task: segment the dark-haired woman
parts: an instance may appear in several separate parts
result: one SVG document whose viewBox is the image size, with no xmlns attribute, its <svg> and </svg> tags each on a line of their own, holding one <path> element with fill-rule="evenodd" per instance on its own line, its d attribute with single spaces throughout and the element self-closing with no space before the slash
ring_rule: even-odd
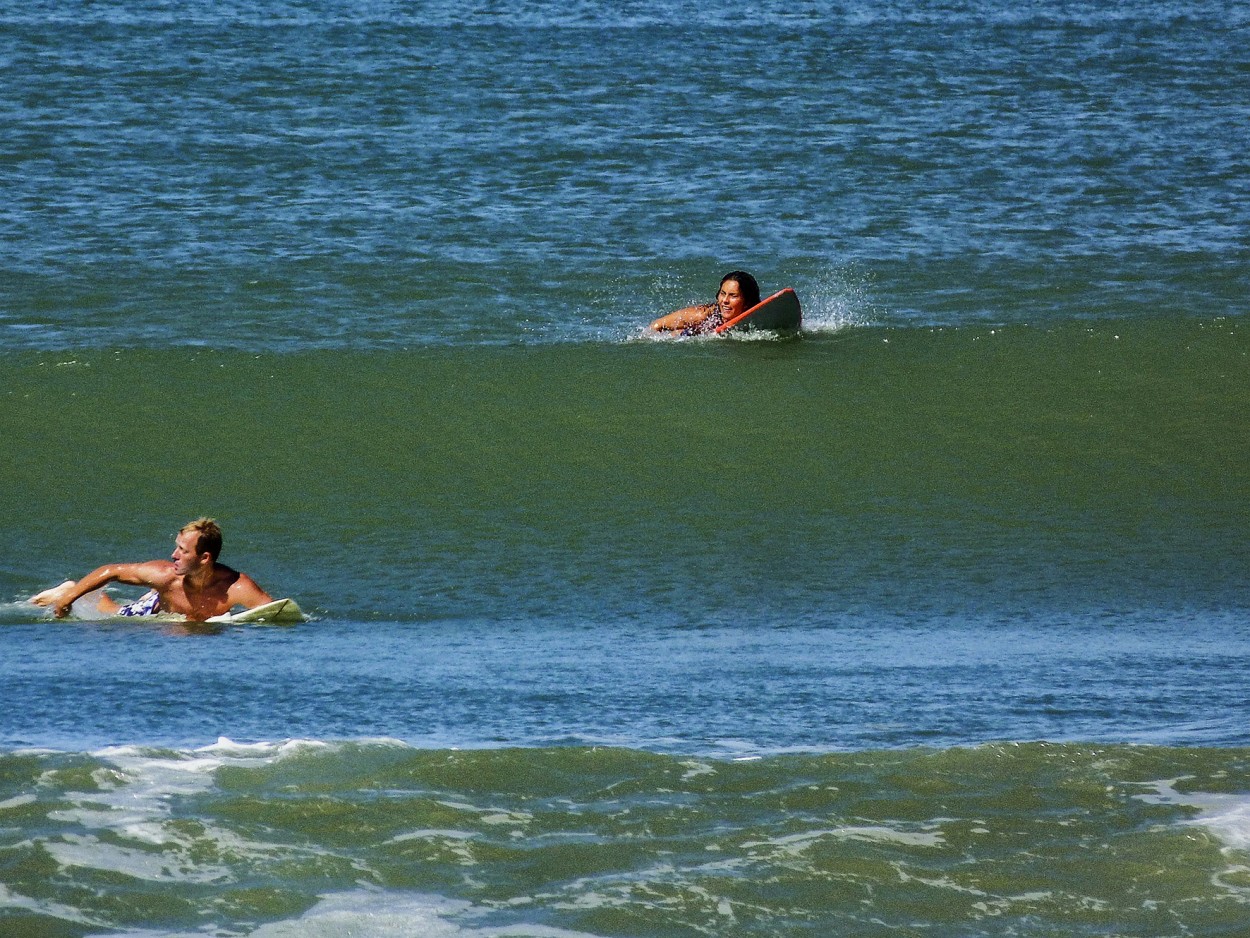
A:
<svg viewBox="0 0 1250 938">
<path fill-rule="evenodd" d="M 678 332 L 683 335 L 697 335 L 712 332 L 720 325 L 731 320 L 760 302 L 760 291 L 755 278 L 743 271 L 733 271 L 722 277 L 715 303 L 692 306 L 678 310 L 654 321 L 650 327 L 653 332 Z"/>
</svg>

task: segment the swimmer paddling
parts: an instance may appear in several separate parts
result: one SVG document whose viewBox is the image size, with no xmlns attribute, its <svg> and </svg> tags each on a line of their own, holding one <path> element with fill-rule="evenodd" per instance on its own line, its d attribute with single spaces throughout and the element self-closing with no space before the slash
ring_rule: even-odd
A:
<svg viewBox="0 0 1250 938">
<path fill-rule="evenodd" d="M 205 621 L 212 617 L 228 613 L 237 604 L 250 609 L 272 602 L 272 597 L 249 576 L 217 562 L 222 545 L 222 532 L 217 523 L 210 518 L 200 518 L 184 526 L 177 536 L 171 559 L 109 564 L 98 568 L 77 581 L 70 580 L 30 598 L 33 604 L 51 607 L 58 619 L 67 616 L 74 602 L 112 582 L 150 587 L 149 592 L 134 602 L 122 606 L 102 591 L 97 594 L 96 611 L 105 615 L 139 616 L 166 613 L 182 614 L 190 621 Z"/>
<path fill-rule="evenodd" d="M 758 284 L 752 275 L 744 271 L 732 271 L 721 279 L 715 303 L 695 305 L 678 310 L 652 322 L 649 329 L 658 332 L 677 332 L 684 336 L 700 335 L 714 332 L 718 326 L 730 321 L 760 303 L 760 292 Z"/>
</svg>

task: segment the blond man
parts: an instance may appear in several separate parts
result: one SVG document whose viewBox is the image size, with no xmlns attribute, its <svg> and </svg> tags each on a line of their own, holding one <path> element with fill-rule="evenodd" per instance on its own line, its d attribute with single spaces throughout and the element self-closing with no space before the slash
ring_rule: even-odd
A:
<svg viewBox="0 0 1250 938">
<path fill-rule="evenodd" d="M 171 559 L 109 564 L 98 568 L 77 581 L 70 580 L 31 598 L 32 603 L 51 607 L 58 618 L 68 615 L 75 601 L 95 593 L 95 611 L 100 614 L 135 616 L 164 613 L 183 614 L 188 620 L 201 621 L 230 612 L 236 605 L 252 608 L 271 602 L 272 598 L 249 576 L 217 562 L 222 545 L 222 533 L 218 524 L 210 518 L 199 518 L 183 527 L 176 537 Z M 149 592 L 132 603 L 120 605 L 101 590 L 110 581 L 149 587 Z"/>
</svg>

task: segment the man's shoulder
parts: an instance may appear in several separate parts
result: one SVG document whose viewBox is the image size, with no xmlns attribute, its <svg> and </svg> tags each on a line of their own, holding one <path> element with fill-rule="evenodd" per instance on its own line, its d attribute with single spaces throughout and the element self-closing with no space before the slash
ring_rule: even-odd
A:
<svg viewBox="0 0 1250 938">
<path fill-rule="evenodd" d="M 247 574 L 225 565 L 220 564 L 216 564 L 216 576 L 217 582 L 224 584 L 229 588 L 251 584 L 253 581 Z"/>
<path fill-rule="evenodd" d="M 156 559 L 117 565 L 117 568 L 125 568 L 150 578 L 158 577 L 167 578 L 173 576 L 174 568 L 172 561 L 163 559 Z"/>
</svg>

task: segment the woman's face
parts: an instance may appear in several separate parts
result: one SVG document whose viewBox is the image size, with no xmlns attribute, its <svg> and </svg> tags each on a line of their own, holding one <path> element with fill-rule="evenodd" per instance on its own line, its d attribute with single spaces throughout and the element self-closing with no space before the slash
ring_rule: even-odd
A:
<svg viewBox="0 0 1250 938">
<path fill-rule="evenodd" d="M 717 305 L 723 317 L 726 321 L 735 317 L 746 310 L 746 304 L 739 283 L 735 280 L 730 279 L 723 282 L 720 287 L 717 297 Z"/>
</svg>

